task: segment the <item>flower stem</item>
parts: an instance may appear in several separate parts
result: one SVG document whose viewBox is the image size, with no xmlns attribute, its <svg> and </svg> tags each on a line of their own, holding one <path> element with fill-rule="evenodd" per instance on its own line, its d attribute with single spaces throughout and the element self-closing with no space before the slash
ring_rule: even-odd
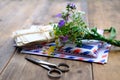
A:
<svg viewBox="0 0 120 80">
<path fill-rule="evenodd" d="M 108 43 L 112 45 L 114 45 L 120 47 L 120 41 L 119 40 L 109 39 L 108 39 L 101 35 L 97 33 L 95 34 L 89 34 L 89 38 L 88 36 L 84 37 L 87 39 L 91 39 L 103 41 Z"/>
</svg>

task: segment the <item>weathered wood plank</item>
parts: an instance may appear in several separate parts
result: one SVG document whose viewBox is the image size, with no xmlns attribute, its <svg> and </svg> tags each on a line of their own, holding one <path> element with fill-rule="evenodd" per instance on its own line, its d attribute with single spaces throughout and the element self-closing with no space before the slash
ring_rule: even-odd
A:
<svg viewBox="0 0 120 80">
<path fill-rule="evenodd" d="M 29 19 L 29 20 L 27 19 L 31 17 L 30 16 L 34 14 L 34 11 L 38 3 L 37 2 L 37 1 L 32 2 L 30 1 L 10 1 L 9 4 L 5 5 L 0 11 L 0 20 L 1 18 L 0 25 L 0 36 L 2 36 L 2 38 L 0 40 L 0 74 L 2 70 L 9 60 L 13 54 L 15 49 L 13 46 L 13 42 L 12 33 L 13 32 L 19 29 L 22 29 L 23 28 L 22 24 L 23 25 L 27 23 L 33 23 L 28 21 L 33 21 Z M 42 7 L 45 5 L 41 5 L 41 8 L 38 9 L 41 11 L 43 9 Z M 39 3 L 44 3 L 42 4 L 46 3 L 46 1 L 42 1 Z"/>
<path fill-rule="evenodd" d="M 18 52 L 16 52 L 14 56 L 11 59 L 9 63 L 2 73 L 0 77 L 1 80 L 31 80 L 35 79 L 34 80 L 42 79 L 40 80 L 50 80 L 47 75 L 47 70 L 44 70 L 44 69 L 29 62 L 24 59 L 24 58 L 26 55 L 25 54 L 21 54 Z M 68 1 L 62 0 L 58 1 L 54 0 L 50 1 L 51 0 L 39 0 L 36 5 L 37 6 L 34 10 L 32 15 L 30 15 L 30 17 L 25 20 L 25 24 L 22 27 L 28 26 L 32 24 L 32 23 L 39 24 L 47 24 L 52 21 L 53 21 L 57 20 L 52 16 L 54 16 L 58 13 L 62 11 L 65 7 Z M 70 65 L 70 72 L 66 73 L 63 74 L 62 78 L 58 79 L 61 80 L 67 80 L 65 79 L 72 80 L 80 80 L 78 79 L 85 80 L 92 80 L 92 72 L 91 63 L 87 63 L 78 61 L 66 60 L 62 59 L 50 58 L 38 56 L 31 56 L 54 63 L 64 62 Z M 79 0 L 75 0 L 75 2 L 79 7 L 80 9 L 81 4 Z M 29 3 L 29 5 L 33 5 L 34 0 L 33 2 Z M 23 5 L 25 9 L 23 10 L 28 10 L 25 8 L 27 7 Z M 27 13 L 28 15 L 28 13 L 27 11 L 26 14 L 25 13 L 24 18 Z M 38 4 L 42 4 L 44 6 L 42 6 Z M 26 0 L 23 2 L 27 3 Z M 38 10 L 42 8 L 42 10 Z M 18 28 L 19 29 L 20 25 Z M 42 1 L 44 2 L 41 2 Z"/>
<path fill-rule="evenodd" d="M 90 1 L 88 0 L 88 6 L 89 12 L 88 10 L 89 16 L 90 27 L 91 26 L 98 26 L 96 27 L 103 29 L 111 27 L 109 26 L 113 26 L 115 27 L 117 31 L 117 35 L 116 39 L 119 39 L 120 41 L 120 34 L 119 36 L 120 30 L 119 26 L 120 28 L 119 22 L 120 24 L 120 8 L 119 10 L 120 6 L 120 1 L 118 0 L 90 0 Z M 120 62 L 119 64 L 120 58 L 120 47 L 118 50 L 114 50 L 117 48 L 112 48 L 110 52 L 109 57 L 108 63 L 104 65 L 94 64 L 93 64 L 94 80 L 116 80 L 120 79 Z"/>
<path fill-rule="evenodd" d="M 1 9 L 6 6 L 6 5 L 10 3 L 10 1 L 8 0 L 0 0 L 0 9 Z"/>
</svg>

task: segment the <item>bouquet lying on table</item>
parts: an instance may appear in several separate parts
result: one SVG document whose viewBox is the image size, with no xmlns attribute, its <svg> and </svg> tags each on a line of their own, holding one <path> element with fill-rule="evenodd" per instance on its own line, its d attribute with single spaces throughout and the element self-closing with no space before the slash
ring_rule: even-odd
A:
<svg viewBox="0 0 120 80">
<path fill-rule="evenodd" d="M 32 26 L 29 30 L 25 30 L 17 31 L 13 34 L 15 34 L 15 38 L 16 46 L 23 47 L 24 47 L 22 51 L 20 52 L 24 53 L 40 55 L 47 56 L 62 58 L 77 60 L 81 60 L 90 62 L 105 63 L 107 62 L 108 53 L 111 46 L 110 44 L 117 46 L 120 46 L 120 41 L 116 40 L 114 40 L 116 34 L 116 30 L 112 26 L 110 29 L 100 30 L 95 27 L 93 28 L 89 28 L 84 21 L 82 17 L 84 13 L 85 12 L 78 11 L 77 12 L 76 7 L 74 4 L 70 3 L 66 6 L 66 11 L 62 12 L 56 16 L 60 18 L 60 21 L 57 23 L 47 26 Z M 104 37 L 103 34 L 104 31 L 110 32 L 110 37 L 108 38 Z M 35 47 L 30 45 L 34 43 Z M 52 43 L 43 43 L 45 42 L 50 42 Z M 53 42 L 51 42 L 52 40 Z M 26 46 L 27 44 L 27 48 Z"/>
<path fill-rule="evenodd" d="M 67 40 L 74 43 L 75 44 L 79 45 L 77 46 L 82 46 L 82 41 L 80 41 L 86 39 L 90 40 L 90 39 L 103 41 L 111 44 L 116 46 L 120 46 L 120 41 L 114 40 L 113 39 L 115 36 L 115 32 L 116 32 L 114 28 L 112 27 L 109 29 L 107 29 L 105 30 L 111 32 L 111 35 L 109 39 L 108 39 L 101 35 L 97 32 L 97 28 L 96 27 L 91 29 L 87 26 L 85 22 L 83 21 L 82 16 L 85 13 L 83 12 L 76 11 L 76 8 L 74 4 L 68 4 L 66 8 L 66 11 L 58 15 L 60 18 L 61 16 L 61 19 L 58 24 L 55 25 L 54 23 L 54 29 L 55 39 L 58 40 L 58 39 L 62 42 L 66 41 Z"/>
</svg>

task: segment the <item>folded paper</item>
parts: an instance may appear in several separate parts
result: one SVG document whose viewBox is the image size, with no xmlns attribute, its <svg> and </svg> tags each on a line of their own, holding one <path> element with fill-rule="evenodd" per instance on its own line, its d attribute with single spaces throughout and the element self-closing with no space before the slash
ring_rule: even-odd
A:
<svg viewBox="0 0 120 80">
<path fill-rule="evenodd" d="M 45 26 L 39 25 L 32 25 L 30 29 L 27 29 L 19 30 L 13 33 L 14 34 L 14 38 L 16 43 L 16 46 L 24 46 L 28 44 L 31 44 L 37 42 L 37 43 L 44 42 L 49 42 L 54 40 L 54 36 L 52 36 L 51 37 L 50 32 L 53 31 L 53 27 L 50 25 Z"/>
</svg>

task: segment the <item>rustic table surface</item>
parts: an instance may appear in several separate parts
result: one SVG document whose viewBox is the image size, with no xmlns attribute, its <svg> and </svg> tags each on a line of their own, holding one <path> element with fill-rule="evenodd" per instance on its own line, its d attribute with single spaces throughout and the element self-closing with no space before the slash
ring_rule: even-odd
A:
<svg viewBox="0 0 120 80">
<path fill-rule="evenodd" d="M 13 47 L 13 43 L 12 32 L 25 28 L 30 27 L 30 25 L 35 24 L 49 24 L 49 22 L 52 22 L 56 20 L 55 15 L 63 10 L 68 2 L 72 2 L 76 4 L 79 10 L 85 11 L 86 12 L 85 19 L 90 26 L 96 26 L 101 29 L 108 28 L 111 26 L 115 27 L 117 31 L 117 35 L 116 39 L 120 39 L 120 34 L 119 36 L 120 30 L 120 0 L 0 0 L 0 51 L 0 80 L 51 80 L 47 75 L 47 70 L 44 69 L 29 62 L 25 60 L 25 56 L 28 54 L 22 54 L 19 52 L 17 48 Z M 94 63 L 90 63 L 79 61 L 67 60 L 63 59 L 51 58 L 39 56 L 31 55 L 32 56 L 36 58 L 45 60 L 53 63 L 64 62 L 70 65 L 70 70 L 68 73 L 64 73 L 62 77 L 58 80 L 119 80 L 120 78 L 120 48 L 113 47 L 110 52 L 109 56 L 108 63 L 103 65 Z"/>
</svg>

